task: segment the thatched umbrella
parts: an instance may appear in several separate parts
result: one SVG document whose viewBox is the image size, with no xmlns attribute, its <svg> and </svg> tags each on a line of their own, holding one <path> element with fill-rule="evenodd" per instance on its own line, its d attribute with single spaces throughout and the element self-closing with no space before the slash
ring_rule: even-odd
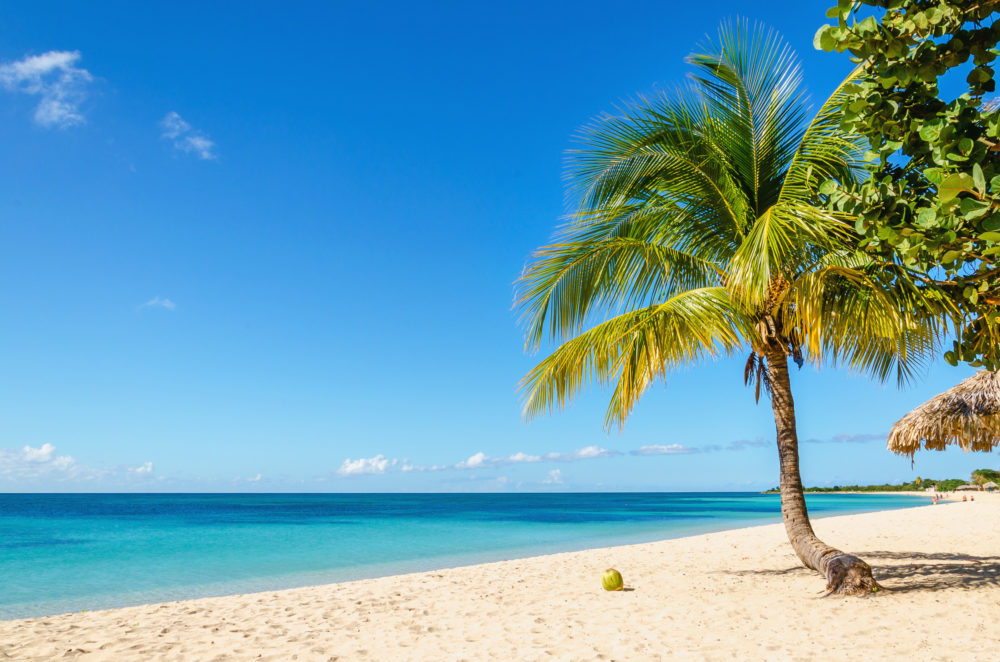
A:
<svg viewBox="0 0 1000 662">
<path fill-rule="evenodd" d="M 984 483 L 982 486 L 984 490 L 990 491 L 994 490 L 1000 487 L 996 482 L 990 481 L 991 482 Z"/>
<path fill-rule="evenodd" d="M 989 452 L 1000 444 L 1000 374 L 982 370 L 916 408 L 894 424 L 887 441 L 887 448 L 896 453 L 912 456 L 922 447 L 929 450 L 942 450 L 949 444 L 956 444 L 964 450 Z"/>
</svg>

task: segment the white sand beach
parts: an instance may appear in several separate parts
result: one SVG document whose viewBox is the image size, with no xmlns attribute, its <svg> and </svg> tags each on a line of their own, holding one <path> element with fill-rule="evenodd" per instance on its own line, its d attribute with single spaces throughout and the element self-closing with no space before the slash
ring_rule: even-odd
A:
<svg viewBox="0 0 1000 662">
<path fill-rule="evenodd" d="M 0 622 L 0 659 L 19 660 L 643 660 L 988 660 L 1000 656 L 1000 495 L 975 494 L 975 501 L 814 520 L 818 536 L 869 561 L 886 590 L 866 598 L 822 597 L 823 578 L 799 565 L 779 524 L 645 544 L 590 550 L 323 586 Z M 608 566 L 623 573 L 628 591 L 603 592 L 599 578 Z"/>
</svg>

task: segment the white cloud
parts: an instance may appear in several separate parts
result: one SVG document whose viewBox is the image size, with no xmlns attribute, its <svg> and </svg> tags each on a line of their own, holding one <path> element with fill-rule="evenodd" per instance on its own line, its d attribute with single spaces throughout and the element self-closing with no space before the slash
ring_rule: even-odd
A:
<svg viewBox="0 0 1000 662">
<path fill-rule="evenodd" d="M 66 471 L 74 467 L 76 461 L 70 456 L 59 456 L 51 460 L 50 465 L 55 471 Z"/>
<path fill-rule="evenodd" d="M 548 472 L 546 479 L 542 480 L 542 484 L 562 484 L 563 481 L 562 478 L 561 470 L 555 469 Z"/>
<path fill-rule="evenodd" d="M 178 113 L 171 111 L 164 118 L 160 124 L 162 131 L 162 138 L 174 139 L 191 130 L 191 126 L 187 122 L 182 119 Z"/>
<path fill-rule="evenodd" d="M 78 105 L 86 98 L 85 87 L 93 78 L 87 70 L 75 66 L 81 57 L 80 51 L 50 51 L 40 55 L 24 57 L 20 60 L 0 65 L 0 83 L 7 90 L 40 97 L 34 115 L 34 121 L 41 126 L 65 128 L 85 122 Z"/>
<path fill-rule="evenodd" d="M 81 469 L 71 456 L 56 456 L 54 446 L 49 443 L 45 443 L 37 448 L 25 446 L 18 451 L 13 449 L 0 449 L 0 477 L 11 480 L 32 479 L 43 477 L 61 477 L 74 476 L 80 473 Z"/>
<path fill-rule="evenodd" d="M 619 454 L 618 451 L 606 449 L 595 445 L 584 447 L 570 453 L 563 453 L 551 452 L 544 455 L 544 459 L 550 461 L 558 461 L 563 462 L 614 456 Z"/>
<path fill-rule="evenodd" d="M 615 456 L 621 454 L 617 451 L 606 449 L 595 445 L 591 445 L 569 453 L 550 452 L 543 456 L 527 454 L 523 452 L 518 452 L 506 457 L 491 457 L 482 452 L 478 452 L 467 459 L 450 466 L 437 466 L 429 467 L 431 471 L 449 469 L 461 470 L 497 467 L 520 463 L 533 463 L 547 461 L 567 462 L 571 461 Z"/>
<path fill-rule="evenodd" d="M 744 450 L 748 448 L 768 447 L 774 444 L 776 442 L 767 441 L 759 437 L 753 440 L 736 440 L 731 442 L 726 446 L 726 450 Z"/>
<path fill-rule="evenodd" d="M 667 455 L 716 453 L 730 451 L 741 451 L 752 448 L 767 447 L 773 443 L 758 437 L 752 440 L 741 439 L 732 441 L 727 444 L 708 444 L 695 447 L 685 446 L 681 444 L 670 444 L 666 445 L 658 444 L 647 445 L 635 450 L 629 451 L 629 454 L 636 456 Z"/>
<path fill-rule="evenodd" d="M 601 457 L 611 454 L 611 452 L 606 449 L 601 448 L 595 445 L 580 448 L 576 453 L 579 458 L 583 459 Z"/>
<path fill-rule="evenodd" d="M 151 308 L 161 308 L 172 311 L 176 310 L 176 303 L 167 298 L 163 298 L 156 296 L 139 306 L 140 309 Z"/>
<path fill-rule="evenodd" d="M 54 454 L 55 448 L 51 443 L 45 443 L 37 449 L 26 445 L 22 450 L 22 457 L 25 462 L 36 463 L 40 463 L 49 462 Z"/>
<path fill-rule="evenodd" d="M 182 139 L 180 149 L 186 152 L 194 152 L 201 160 L 211 160 L 217 158 L 213 150 L 215 143 L 211 140 L 202 136 L 196 135 L 189 135 Z"/>
<path fill-rule="evenodd" d="M 489 464 L 495 464 L 494 460 L 490 459 L 482 452 L 478 452 L 470 457 L 466 460 L 458 463 L 455 466 L 456 469 L 462 469 L 481 468 Z"/>
<path fill-rule="evenodd" d="M 391 462 L 380 454 L 370 458 L 360 458 L 356 460 L 346 459 L 336 473 L 342 476 L 384 474 Z"/>
<path fill-rule="evenodd" d="M 135 485 L 135 481 L 146 481 L 154 478 L 154 462 L 148 461 L 138 466 L 121 465 L 97 468 L 79 464 L 71 455 L 57 455 L 55 446 L 46 443 L 36 448 L 29 446 L 18 449 L 0 449 L 0 493 L 6 485 L 18 489 L 43 489 L 51 491 L 55 485 L 66 486 L 59 489 L 86 487 L 92 489 L 99 485 L 104 489 L 111 487 L 128 488 Z M 156 479 L 163 480 L 163 476 Z"/>
<path fill-rule="evenodd" d="M 258 473 L 255 477 L 248 479 L 248 482 L 258 482 L 262 479 L 262 474 Z"/>
<path fill-rule="evenodd" d="M 630 454 L 644 456 L 655 455 L 693 454 L 698 450 L 679 444 L 673 444 L 665 445 L 656 444 L 643 446 L 636 450 L 630 452 Z"/>
<path fill-rule="evenodd" d="M 215 151 L 215 143 L 201 132 L 193 129 L 176 111 L 169 111 L 160 123 L 161 131 L 161 137 L 172 141 L 174 148 L 185 153 L 192 153 L 202 160 L 213 160 L 217 158 Z"/>
<path fill-rule="evenodd" d="M 481 451 L 475 453 L 466 459 L 450 465 L 415 465 L 408 459 L 399 460 L 395 459 L 389 460 L 380 454 L 372 458 L 355 460 L 347 459 L 337 471 L 339 475 L 383 474 L 392 469 L 397 469 L 401 472 L 435 472 L 453 470 L 470 470 L 496 468 L 514 464 L 558 461 L 562 462 L 615 456 L 620 455 L 619 451 L 606 449 L 592 444 L 569 453 L 549 453 L 543 456 L 517 452 L 507 457 L 492 457 Z"/>
<path fill-rule="evenodd" d="M 847 434 L 841 433 L 829 439 L 820 439 L 812 438 L 804 440 L 803 443 L 814 443 L 818 444 L 829 443 L 864 443 L 874 441 L 885 441 L 889 435 L 885 433 L 875 434 L 868 433 L 858 434 Z"/>
<path fill-rule="evenodd" d="M 522 463 L 530 463 L 542 461 L 542 456 L 531 455 L 520 452 L 515 453 L 505 458 L 488 457 L 484 452 L 478 452 L 467 459 L 457 463 L 450 468 L 459 470 L 492 467 L 498 467 L 511 464 Z"/>
</svg>

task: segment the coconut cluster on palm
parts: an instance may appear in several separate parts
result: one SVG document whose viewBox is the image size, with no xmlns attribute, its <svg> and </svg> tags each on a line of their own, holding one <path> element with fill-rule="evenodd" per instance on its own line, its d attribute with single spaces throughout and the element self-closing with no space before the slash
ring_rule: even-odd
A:
<svg viewBox="0 0 1000 662">
<path fill-rule="evenodd" d="M 744 379 L 770 395 L 777 433 L 783 521 L 800 561 L 825 575 L 829 592 L 855 594 L 878 588 L 867 563 L 821 542 L 811 529 L 800 479 L 795 416 L 788 362 L 846 364 L 880 379 L 906 379 L 932 349 L 941 324 L 913 288 L 867 260 L 857 249 L 852 219 L 828 209 L 822 191 L 826 181 L 851 182 L 861 175 L 864 146 L 840 130 L 839 110 L 847 80 L 809 120 L 796 57 L 774 33 L 739 22 L 722 27 L 719 40 L 691 56 L 694 84 L 685 89 L 637 101 L 595 120 L 581 135 L 583 146 L 570 155 L 570 178 L 581 205 L 552 243 L 538 250 L 519 281 L 519 305 L 524 316 L 528 349 L 537 349 L 547 338 L 560 344 L 523 379 L 528 418 L 565 404 L 592 378 L 612 390 L 605 424 L 621 426 L 644 391 L 671 368 L 703 359 L 748 352 Z"/>
</svg>

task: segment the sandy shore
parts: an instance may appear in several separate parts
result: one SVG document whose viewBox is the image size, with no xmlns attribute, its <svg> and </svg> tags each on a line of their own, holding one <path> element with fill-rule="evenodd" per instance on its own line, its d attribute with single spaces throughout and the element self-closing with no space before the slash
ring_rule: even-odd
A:
<svg viewBox="0 0 1000 662">
<path fill-rule="evenodd" d="M 599 549 L 316 587 L 0 622 L 0 659 L 25 660 L 652 660 L 985 660 L 1000 656 L 1000 496 L 976 494 L 976 501 L 815 520 L 820 538 L 868 559 L 886 590 L 868 598 L 822 598 L 823 578 L 800 567 L 779 524 L 646 544 Z M 603 569 L 612 566 L 622 571 L 630 591 L 607 594 L 599 586 Z"/>
</svg>

